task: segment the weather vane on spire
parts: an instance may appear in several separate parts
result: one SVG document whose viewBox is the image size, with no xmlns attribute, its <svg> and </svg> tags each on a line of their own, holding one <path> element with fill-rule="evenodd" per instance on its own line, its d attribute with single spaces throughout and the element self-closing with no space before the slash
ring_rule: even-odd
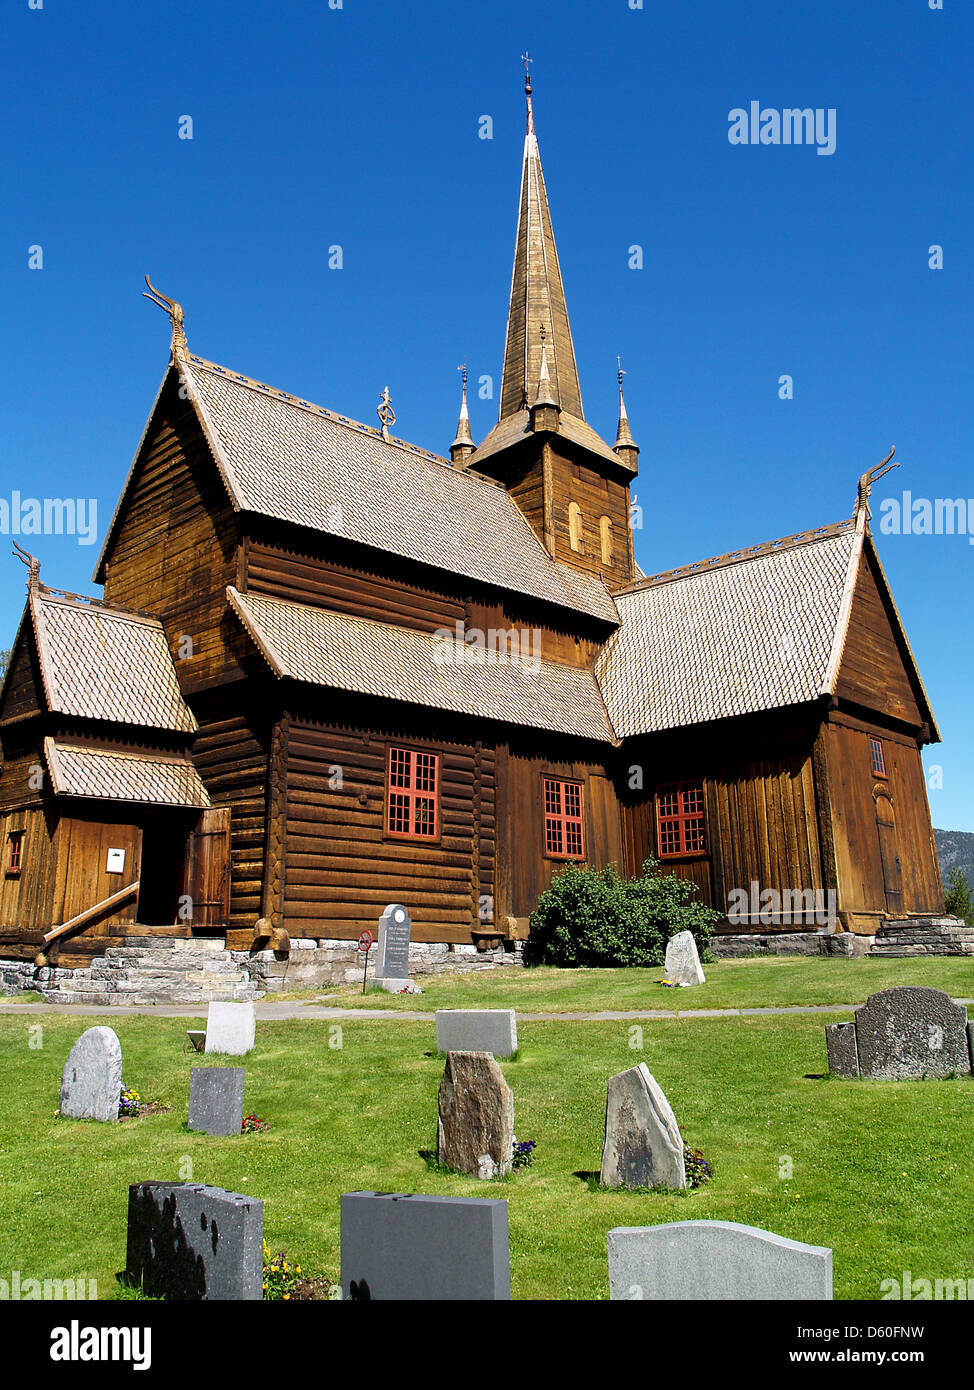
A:
<svg viewBox="0 0 974 1390">
<path fill-rule="evenodd" d="M 530 56 L 529 52 L 525 51 L 521 56 L 525 70 L 525 91 L 527 95 L 531 94 L 532 89 L 529 65 L 534 61 Z"/>
<path fill-rule="evenodd" d="M 623 384 L 622 379 L 626 372 L 621 366 L 621 355 L 617 355 L 618 373 L 618 379 L 620 390 L 621 390 Z"/>
</svg>

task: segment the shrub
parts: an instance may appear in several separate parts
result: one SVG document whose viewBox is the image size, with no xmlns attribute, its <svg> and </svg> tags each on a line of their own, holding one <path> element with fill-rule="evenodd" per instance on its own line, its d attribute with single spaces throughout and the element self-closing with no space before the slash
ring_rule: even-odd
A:
<svg viewBox="0 0 974 1390">
<path fill-rule="evenodd" d="M 970 926 L 974 921 L 974 896 L 967 878 L 958 867 L 953 867 L 949 874 L 949 887 L 945 897 L 945 909 L 947 914 L 963 919 Z"/>
<path fill-rule="evenodd" d="M 600 870 L 569 862 L 553 879 L 551 885 L 540 897 L 533 916 L 526 951 L 527 963 L 571 967 L 662 967 L 669 937 L 684 930 L 691 930 L 702 958 L 708 958 L 712 929 L 720 914 L 694 899 L 698 887 L 689 881 L 661 871 L 657 860 L 646 859 L 640 876 L 624 880 L 612 864 Z"/>
</svg>

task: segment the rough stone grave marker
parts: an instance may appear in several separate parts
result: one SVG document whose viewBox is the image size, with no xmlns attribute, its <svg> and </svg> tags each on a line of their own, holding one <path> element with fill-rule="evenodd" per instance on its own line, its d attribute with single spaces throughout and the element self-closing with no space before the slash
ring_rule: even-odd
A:
<svg viewBox="0 0 974 1390">
<path fill-rule="evenodd" d="M 244 1068 L 194 1067 L 191 1071 L 191 1080 L 188 1113 L 188 1125 L 190 1129 L 217 1136 L 240 1135 L 242 1123 L 245 1073 Z"/>
<path fill-rule="evenodd" d="M 830 1071 L 835 1075 L 887 1080 L 941 1079 L 957 1074 L 970 1074 L 972 1070 L 971 1036 L 965 1006 L 955 1002 L 945 991 L 923 987 L 901 986 L 873 993 L 856 1013 L 854 1024 L 831 1025 L 825 1028 Z"/>
<path fill-rule="evenodd" d="M 444 1166 L 485 1180 L 511 1172 L 514 1131 L 513 1095 L 495 1059 L 489 1052 L 449 1052 L 438 1096 L 438 1162 Z"/>
<path fill-rule="evenodd" d="M 451 1009 L 435 1011 L 437 1048 L 440 1053 L 454 1051 L 485 1051 L 497 1057 L 510 1057 L 518 1048 L 515 1010 L 471 1010 Z"/>
<path fill-rule="evenodd" d="M 600 1182 L 607 1187 L 683 1189 L 687 1186 L 683 1142 L 675 1116 L 664 1094 L 645 1064 L 641 1064 L 609 1078 Z"/>
<path fill-rule="evenodd" d="M 644 1227 L 616 1228 L 607 1232 L 610 1300 L 831 1300 L 833 1296 L 832 1250 L 791 1240 L 758 1228 L 731 1222 L 699 1220 Z"/>
<path fill-rule="evenodd" d="M 510 1298 L 510 1274 L 507 1200 L 356 1192 L 341 1196 L 341 1279 L 343 1300 L 506 1300 Z"/>
<path fill-rule="evenodd" d="M 111 1028 L 98 1026 L 87 1029 L 73 1045 L 62 1073 L 59 1111 L 62 1116 L 110 1122 L 117 1122 L 122 1081 L 122 1054 L 119 1039 Z"/>
<path fill-rule="evenodd" d="M 232 1055 L 244 1055 L 254 1047 L 256 1026 L 255 1007 L 253 1003 L 220 1002 L 214 1001 L 208 1007 L 205 1052 Z"/>
<path fill-rule="evenodd" d="M 129 1282 L 140 1285 L 151 1297 L 175 1300 L 263 1300 L 263 1201 L 199 1183 L 179 1183 L 151 1181 L 129 1187 L 126 1275 Z"/>
<path fill-rule="evenodd" d="M 701 965 L 695 939 L 690 931 L 682 931 L 670 938 L 667 944 L 665 956 L 665 968 L 667 979 L 683 986 L 690 986 L 705 983 L 705 975 Z"/>
<path fill-rule="evenodd" d="M 416 993 L 422 992 L 415 986 L 411 986 L 409 976 L 409 951 L 411 936 L 411 920 L 407 909 L 401 904 L 389 904 L 381 915 L 378 925 L 378 947 L 374 982 L 388 992 L 398 993 L 409 986 Z"/>
</svg>

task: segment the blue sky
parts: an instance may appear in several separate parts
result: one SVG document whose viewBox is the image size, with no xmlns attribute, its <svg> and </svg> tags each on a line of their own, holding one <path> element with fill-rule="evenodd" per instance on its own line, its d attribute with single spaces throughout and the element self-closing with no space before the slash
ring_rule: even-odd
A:
<svg viewBox="0 0 974 1390">
<path fill-rule="evenodd" d="M 96 554 L 168 357 L 168 322 L 141 294 L 143 273 L 184 305 L 191 350 L 371 424 L 382 387 L 389 385 L 401 436 L 445 454 L 455 431 L 459 361 L 476 377 L 500 374 L 524 123 L 520 52 L 532 52 L 536 119 L 589 421 L 614 439 L 616 353 L 622 353 L 632 430 L 641 446 L 637 559 L 649 573 L 850 515 L 858 475 L 896 446 L 901 465 L 874 493 L 875 530 L 883 497 L 973 498 L 971 79 L 974 7 L 959 0 L 886 0 L 665 4 L 663 0 L 464 4 L 355 0 L 181 5 L 15 0 L 5 10 L 0 282 L 5 310 L 1 495 L 96 497 L 99 543 L 83 547 L 75 537 L 29 537 L 49 584 L 89 592 Z M 974 831 L 974 763 L 970 729 L 972 546 L 967 535 L 877 535 L 877 543 L 945 738 L 925 755 L 935 825 Z M 730 144 L 728 112 L 749 105 L 835 109 L 836 147 Z M 22 603 L 24 572 L 0 537 L 0 646 L 11 640 Z M 497 404 L 472 396 L 474 438 L 493 424 Z M 343 269 L 328 269 L 328 246 L 343 247 Z M 43 269 L 28 269 L 30 246 L 43 247 Z M 943 269 L 929 268 L 930 246 L 943 246 Z M 193 117 L 193 140 L 177 137 L 183 115 Z M 793 400 L 779 399 L 781 376 L 793 377 Z M 643 247 L 643 269 L 629 269 L 632 245 Z M 493 118 L 493 139 L 479 139 L 482 115 Z"/>
</svg>

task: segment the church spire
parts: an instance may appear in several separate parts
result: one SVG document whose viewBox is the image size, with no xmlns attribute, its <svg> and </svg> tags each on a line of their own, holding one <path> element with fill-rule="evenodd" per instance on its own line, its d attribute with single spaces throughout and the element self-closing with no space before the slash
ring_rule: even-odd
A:
<svg viewBox="0 0 974 1390">
<path fill-rule="evenodd" d="M 636 470 L 639 450 L 632 436 L 623 393 L 623 377 L 625 373 L 621 366 L 621 358 L 617 357 L 618 367 L 619 409 L 619 417 L 616 442 L 613 447 L 614 452 L 634 471 Z"/>
<path fill-rule="evenodd" d="M 474 450 L 475 444 L 471 434 L 467 400 L 467 373 L 466 364 L 462 364 L 458 369 L 462 372 L 462 397 L 457 431 L 455 439 L 450 447 L 450 455 L 454 464 L 463 464 Z"/>
<path fill-rule="evenodd" d="M 584 420 L 575 355 L 534 124 L 531 81 L 528 66 L 531 58 L 525 53 L 527 119 L 522 170 L 519 213 L 500 399 L 500 419 L 532 405 L 541 378 L 543 346 L 553 402 L 563 411 Z M 543 345 L 540 330 L 542 324 L 547 325 L 547 341 Z"/>
</svg>

